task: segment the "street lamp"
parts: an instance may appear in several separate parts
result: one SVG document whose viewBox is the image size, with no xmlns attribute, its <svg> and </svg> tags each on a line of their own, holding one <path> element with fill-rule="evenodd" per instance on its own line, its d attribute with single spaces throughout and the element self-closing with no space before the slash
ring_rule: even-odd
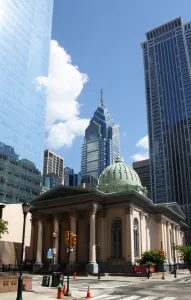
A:
<svg viewBox="0 0 191 300">
<path fill-rule="evenodd" d="M 98 279 L 101 279 L 100 272 L 100 242 L 97 243 L 97 248 L 98 262 Z"/>
<path fill-rule="evenodd" d="M 175 243 L 173 243 L 173 249 L 174 263 L 174 278 L 177 278 L 176 269 L 176 260 L 175 247 Z"/>
<path fill-rule="evenodd" d="M 53 252 L 52 250 L 53 254 L 53 258 L 52 269 L 52 274 L 54 272 L 55 258 L 55 240 L 57 236 L 57 232 L 54 230 L 52 234 L 53 238 Z"/>
<path fill-rule="evenodd" d="M 18 246 L 15 246 L 15 258 L 14 271 L 14 276 L 16 271 L 16 266 L 17 254 Z"/>
<path fill-rule="evenodd" d="M 28 213 L 30 208 L 30 204 L 26 202 L 25 201 L 22 205 L 23 215 L 24 219 L 23 223 L 23 227 L 22 242 L 21 253 L 20 270 L 20 274 L 18 279 L 18 283 L 17 296 L 16 300 L 22 300 L 23 281 L 22 273 L 23 271 L 23 263 L 24 249 L 25 233 L 26 221 L 26 217 Z"/>
<path fill-rule="evenodd" d="M 67 282 L 67 289 L 65 294 L 64 295 L 64 296 L 68 296 L 70 297 L 72 296 L 70 290 L 69 286 L 70 280 L 70 261 L 71 245 L 71 216 L 69 216 L 69 228 L 68 233 L 69 231 L 67 246 L 68 262 L 68 267 Z"/>
</svg>

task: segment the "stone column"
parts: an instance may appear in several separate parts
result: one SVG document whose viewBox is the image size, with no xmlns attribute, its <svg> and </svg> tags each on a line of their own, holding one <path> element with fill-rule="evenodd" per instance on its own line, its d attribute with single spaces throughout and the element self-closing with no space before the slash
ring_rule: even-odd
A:
<svg viewBox="0 0 191 300">
<path fill-rule="evenodd" d="M 159 219 L 161 220 L 158 220 L 158 249 L 161 249 L 161 245 L 163 248 L 164 251 L 164 229 L 163 219 Z M 161 243 L 162 241 L 162 245 Z"/>
<path fill-rule="evenodd" d="M 42 244 L 43 230 L 42 221 L 39 219 L 38 218 L 37 225 L 37 230 L 38 228 L 37 235 L 37 243 L 36 258 L 36 265 L 41 265 L 42 263 Z"/>
<path fill-rule="evenodd" d="M 97 226 L 97 242 L 100 242 L 100 262 L 103 262 L 104 260 L 104 214 L 103 210 L 99 210 L 98 213 L 98 217 L 97 221 L 98 219 Z"/>
<path fill-rule="evenodd" d="M 34 261 L 35 261 L 35 251 L 34 253 L 35 247 L 35 239 L 36 241 L 35 233 L 36 229 L 35 231 L 36 227 L 35 229 L 36 224 L 36 220 L 34 215 L 32 215 L 31 224 L 31 233 L 30 246 L 31 260 Z"/>
<path fill-rule="evenodd" d="M 78 251 L 77 257 L 78 255 L 78 262 L 81 263 L 86 263 L 85 252 L 86 235 L 85 234 L 85 214 L 84 212 L 80 212 L 78 216 L 78 235 L 77 239 L 78 245 L 77 251 Z"/>
<path fill-rule="evenodd" d="M 126 261 L 132 264 L 133 264 L 135 259 L 134 254 L 134 236 L 133 219 L 133 212 L 134 210 L 132 206 L 125 209 L 127 210 L 125 211 L 126 215 L 126 256 L 125 254 Z"/>
<path fill-rule="evenodd" d="M 95 233 L 96 225 L 96 213 L 98 208 L 97 205 L 93 205 L 93 206 L 90 210 L 90 235 L 89 252 L 89 263 L 87 266 L 87 272 L 91 274 L 98 273 L 98 266 L 96 262 L 96 231 Z"/>
<path fill-rule="evenodd" d="M 167 245 L 167 233 L 166 224 L 166 220 L 164 220 L 163 223 L 164 239 L 164 243 L 163 248 L 165 252 L 167 260 L 168 262 L 168 258 L 167 254 L 168 250 Z"/>
<path fill-rule="evenodd" d="M 177 246 L 176 245 L 176 241 L 175 230 L 175 226 L 176 225 L 172 224 L 172 230 L 171 228 L 172 232 L 172 247 L 173 251 L 172 249 L 173 255 L 172 254 L 173 258 L 172 256 L 173 265 L 175 263 L 174 260 L 174 252 L 173 245 Z M 177 252 L 175 249 L 175 257 L 176 263 L 177 261 L 177 253 L 176 252 Z"/>
<path fill-rule="evenodd" d="M 76 211 L 77 210 L 73 209 L 70 211 L 71 221 L 71 233 L 76 234 Z M 76 262 L 76 247 L 75 245 L 74 250 L 75 251 L 71 252 L 70 257 L 71 264 L 75 264 Z"/>
<path fill-rule="evenodd" d="M 146 225 L 146 246 L 148 252 L 150 249 L 150 237 L 149 222 L 149 216 L 147 216 L 145 217 Z"/>
<path fill-rule="evenodd" d="M 168 261 L 171 265 L 172 261 L 172 246 L 170 240 L 170 233 L 171 225 L 168 221 L 167 223 L 166 229 L 167 231 L 167 253 Z"/>
<path fill-rule="evenodd" d="M 176 226 L 175 229 L 175 241 L 176 239 L 175 244 L 178 245 L 179 245 L 178 236 L 178 226 Z M 177 263 L 181 262 L 179 260 L 179 255 L 178 250 L 176 254 Z"/>
<path fill-rule="evenodd" d="M 53 219 L 54 225 L 53 232 L 54 230 L 57 234 L 55 239 L 54 237 L 55 242 L 54 246 L 55 248 L 56 254 L 55 252 L 54 263 L 57 264 L 58 262 L 58 256 L 59 248 L 58 250 L 59 244 L 59 217 L 55 215 L 54 215 Z"/>
<path fill-rule="evenodd" d="M 140 213 L 140 246 L 139 253 L 140 251 L 139 255 L 141 256 L 144 251 L 146 251 L 146 239 L 145 224 L 145 220 L 144 213 L 142 210 Z"/>
</svg>

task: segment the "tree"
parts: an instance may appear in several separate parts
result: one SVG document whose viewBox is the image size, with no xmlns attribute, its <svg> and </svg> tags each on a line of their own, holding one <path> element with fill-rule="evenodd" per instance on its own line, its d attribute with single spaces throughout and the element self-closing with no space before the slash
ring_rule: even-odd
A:
<svg viewBox="0 0 191 300">
<path fill-rule="evenodd" d="M 151 250 L 144 252 L 142 255 L 141 264 L 154 265 L 161 265 L 166 261 L 166 257 L 165 256 L 163 257 L 160 256 L 158 250 Z"/>
<path fill-rule="evenodd" d="M 186 263 L 190 271 L 191 274 L 191 246 L 185 245 L 178 245 L 180 246 L 176 246 L 176 250 L 180 253 L 181 257 L 181 258 L 184 262 L 185 263 Z"/>
<path fill-rule="evenodd" d="M 9 233 L 8 230 L 8 221 L 4 221 L 3 219 L 0 219 L 0 237 L 1 239 L 1 235 L 4 234 L 8 234 Z"/>
</svg>

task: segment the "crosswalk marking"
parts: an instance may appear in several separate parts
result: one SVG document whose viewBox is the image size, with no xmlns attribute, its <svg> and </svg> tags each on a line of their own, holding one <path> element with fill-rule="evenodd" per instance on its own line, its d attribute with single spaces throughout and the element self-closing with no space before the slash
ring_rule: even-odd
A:
<svg viewBox="0 0 191 300">
<path fill-rule="evenodd" d="M 121 299 L 125 300 L 134 300 L 140 298 L 140 296 L 132 296 L 123 298 Z"/>
<path fill-rule="evenodd" d="M 157 298 L 156 296 L 148 296 L 146 297 L 140 299 L 142 300 L 153 300 Z"/>
<path fill-rule="evenodd" d="M 168 297 L 160 298 L 157 296 L 146 296 L 146 297 L 138 295 L 131 296 L 121 295 L 101 294 L 103 295 L 96 296 L 98 297 L 93 297 L 94 300 L 98 300 L 102 299 L 109 300 L 120 300 L 118 299 L 125 300 L 152 300 L 156 299 L 161 300 L 175 300 L 178 298 L 174 297 Z"/>
<path fill-rule="evenodd" d="M 108 299 L 106 300 L 112 299 L 116 299 L 131 300 L 135 300 L 139 298 L 141 296 L 132 296 L 123 298 L 124 295 L 111 295 L 103 294 L 96 297 L 92 297 L 95 299 L 93 300 L 104 299 Z"/>
<path fill-rule="evenodd" d="M 164 298 L 160 299 L 162 300 L 174 300 L 178 298 L 175 297 L 166 297 Z"/>
<path fill-rule="evenodd" d="M 182 279 L 184 280 L 180 280 L 179 283 L 184 283 L 182 284 L 190 283 L 191 281 L 191 279 Z"/>
<path fill-rule="evenodd" d="M 112 289 L 117 287 L 128 286 L 134 284 L 131 282 L 109 282 L 103 281 L 105 282 L 100 282 L 89 284 L 87 282 L 85 283 L 71 283 L 71 288 L 76 288 L 76 286 L 80 287 L 82 289 L 86 289 L 89 285 L 90 290 L 93 289 Z"/>
</svg>

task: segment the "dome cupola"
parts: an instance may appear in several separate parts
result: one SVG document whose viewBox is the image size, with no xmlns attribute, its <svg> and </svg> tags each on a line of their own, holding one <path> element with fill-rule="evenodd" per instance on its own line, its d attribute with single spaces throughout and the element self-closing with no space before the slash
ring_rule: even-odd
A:
<svg viewBox="0 0 191 300">
<path fill-rule="evenodd" d="M 140 193 L 146 196 L 147 196 L 147 192 L 146 188 L 142 187 L 140 179 L 138 175 L 134 169 L 123 163 L 120 157 L 118 156 L 115 163 L 107 167 L 101 174 L 98 180 L 97 190 L 101 191 L 105 193 L 113 193 L 125 191 L 135 190 Z"/>
</svg>

